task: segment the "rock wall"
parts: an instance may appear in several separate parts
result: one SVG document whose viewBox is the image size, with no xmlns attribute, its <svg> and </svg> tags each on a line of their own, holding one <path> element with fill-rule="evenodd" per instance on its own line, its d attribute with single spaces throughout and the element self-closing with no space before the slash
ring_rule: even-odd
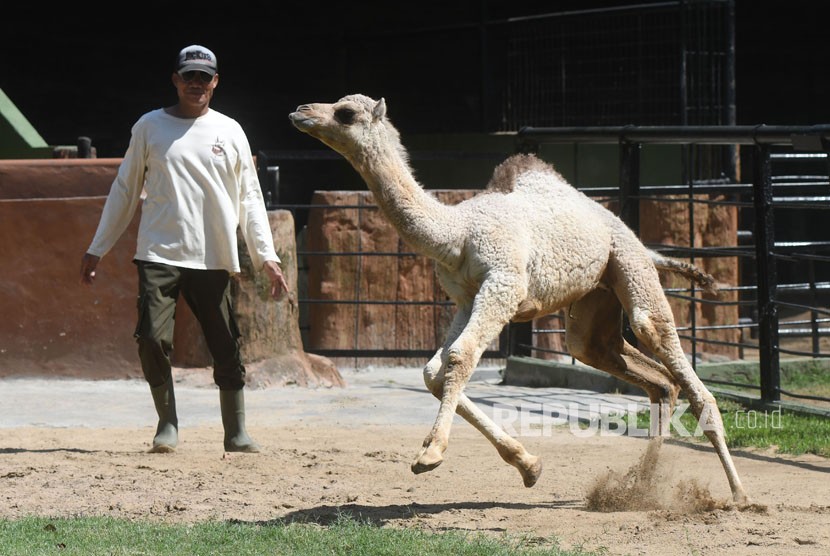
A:
<svg viewBox="0 0 830 556">
<path fill-rule="evenodd" d="M 442 342 L 454 314 L 454 309 L 437 281 L 432 260 L 413 253 L 411 248 L 402 242 L 394 229 L 374 206 L 371 193 L 351 191 L 319 191 L 314 193 L 308 223 L 307 250 L 324 254 L 307 257 L 308 279 L 308 294 L 311 299 L 342 301 L 346 303 L 313 303 L 308 307 L 310 329 L 308 339 L 308 349 L 345 349 L 432 350 Z M 436 197 L 450 205 L 472 196 L 475 192 L 466 191 L 435 191 Z M 391 358 L 382 363 L 397 364 L 403 360 Z M 400 303 L 396 304 L 373 303 L 354 304 L 355 301 Z M 358 253 L 363 256 L 341 256 L 336 253 Z M 435 306 L 435 302 L 448 304 Z"/>
</svg>

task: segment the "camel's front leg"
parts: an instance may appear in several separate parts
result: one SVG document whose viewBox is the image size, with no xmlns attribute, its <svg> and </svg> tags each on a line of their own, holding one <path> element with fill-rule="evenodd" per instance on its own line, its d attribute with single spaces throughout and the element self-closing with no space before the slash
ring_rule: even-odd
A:
<svg viewBox="0 0 830 556">
<path fill-rule="evenodd" d="M 504 461 L 517 468 L 521 475 L 525 486 L 530 487 L 536 483 L 542 472 L 542 459 L 528 452 L 520 442 L 509 435 L 491 419 L 462 392 L 458 401 L 457 413 L 480 432 L 493 444 Z M 424 378 L 427 386 L 436 398 L 443 399 L 443 373 L 441 372 L 443 356 L 446 350 L 442 347 L 424 369 Z M 423 449 L 412 465 L 413 472 L 420 473 L 433 469 L 442 463 L 441 454 L 430 467 L 422 463 Z M 423 446 L 427 446 L 432 437 L 427 437 Z"/>
<path fill-rule="evenodd" d="M 532 486 L 538 480 L 542 466 L 539 458 L 528 453 L 521 444 L 506 433 L 469 400 L 463 390 L 485 349 L 509 320 L 511 300 L 504 300 L 503 290 L 497 307 L 488 307 L 484 301 L 488 296 L 480 294 L 471 313 L 461 308 L 457 313 L 443 348 L 437 352 L 425 369 L 425 382 L 432 393 L 442 401 L 436 421 L 412 467 L 413 472 L 420 473 L 433 469 L 442 463 L 443 453 L 447 447 L 453 416 L 456 411 L 486 437 L 496 448 L 504 460 L 517 468 L 522 475 L 525 486 Z"/>
<path fill-rule="evenodd" d="M 447 355 L 451 346 L 456 341 L 470 319 L 470 309 L 459 307 L 453 319 L 443 346 L 436 352 L 424 369 L 424 381 L 426 386 L 435 397 L 439 399 L 443 398 L 445 380 L 448 361 Z M 435 427 L 425 439 L 423 445 L 411 467 L 412 471 L 417 474 L 432 470 L 443 462 L 443 452 L 446 448 L 446 440 L 443 447 L 435 443 Z"/>
<path fill-rule="evenodd" d="M 540 458 L 529 453 L 520 442 L 510 436 L 480 409 L 462 392 L 458 401 L 457 413 L 486 437 L 496 448 L 502 459 L 519 470 L 525 486 L 530 487 L 536 483 L 542 471 L 542 463 Z M 443 399 L 443 384 L 447 360 L 446 354 L 469 320 L 469 310 L 460 309 L 456 314 L 443 347 L 438 350 L 424 369 L 424 380 L 427 387 L 437 399 Z M 411 467 L 416 474 L 435 468 L 442 460 L 439 456 L 431 466 L 422 465 L 420 454 Z"/>
<path fill-rule="evenodd" d="M 541 458 L 528 452 L 520 442 L 509 435 L 495 423 L 462 392 L 459 399 L 457 411 L 464 419 L 470 423 L 493 444 L 504 461 L 515 467 L 521 474 L 524 486 L 531 487 L 536 483 L 542 472 L 542 463 Z"/>
<path fill-rule="evenodd" d="M 446 363 L 443 374 L 443 383 L 441 389 L 441 404 L 434 425 L 424 441 L 421 449 L 411 469 L 415 473 L 422 473 L 433 469 L 443 462 L 443 454 L 448 445 L 450 431 L 456 410 L 463 409 L 458 407 L 463 395 L 463 390 L 472 373 L 472 351 L 468 356 L 456 348 L 451 347 L 446 353 Z M 464 334 L 458 341 L 464 340 Z"/>
</svg>

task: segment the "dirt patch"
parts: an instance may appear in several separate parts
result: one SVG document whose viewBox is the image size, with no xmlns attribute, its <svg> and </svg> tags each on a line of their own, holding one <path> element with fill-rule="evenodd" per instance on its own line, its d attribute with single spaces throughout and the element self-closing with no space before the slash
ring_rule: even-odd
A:
<svg viewBox="0 0 830 556">
<path fill-rule="evenodd" d="M 344 512 L 384 527 L 417 527 L 434 531 L 455 530 L 559 539 L 563 547 L 604 548 L 611 554 L 826 554 L 830 548 L 830 462 L 819 457 L 780 457 L 768 452 L 736 453 L 736 464 L 749 493 L 765 510 L 734 508 L 718 459 L 712 450 L 664 441 L 658 456 L 646 440 L 621 437 L 576 437 L 563 428 L 545 437 L 523 439 L 529 450 L 545 458 L 545 470 L 535 488 L 524 488 L 517 472 L 501 460 L 493 448 L 472 428 L 462 423 L 454 427 L 445 462 L 433 472 L 414 476 L 408 467 L 431 424 L 377 426 L 311 425 L 292 422 L 282 426 L 254 427 L 250 432 L 265 447 L 262 454 L 223 454 L 221 428 L 212 424 L 182 429 L 179 450 L 173 454 L 147 454 L 154 427 L 81 429 L 27 427 L 4 430 L 0 447 L 0 517 L 103 515 L 129 519 L 187 523 L 208 520 L 232 520 L 266 523 L 278 520 L 329 522 Z"/>
<path fill-rule="evenodd" d="M 0 399 L 9 409 L 0 422 L 0 517 L 93 515 L 176 523 L 228 520 L 267 524 L 282 521 L 328 523 L 345 513 L 383 527 L 415 527 L 432 531 L 456 530 L 496 535 L 515 535 L 615 554 L 736 554 L 830 554 L 830 460 L 816 456 L 783 457 L 771 451 L 735 451 L 735 464 L 754 505 L 735 508 L 722 467 L 711 446 L 619 436 L 578 434 L 567 427 L 521 426 L 524 446 L 543 460 L 544 470 L 535 487 L 525 489 L 520 476 L 477 431 L 457 417 L 443 465 L 430 472 L 415 476 L 409 469 L 437 413 L 438 403 L 423 387 L 420 369 L 370 368 L 344 372 L 346 388 L 252 388 L 246 395 L 248 431 L 264 447 L 261 454 L 224 454 L 217 393 L 207 370 L 176 371 L 181 444 L 174 454 L 147 454 L 155 427 L 152 404 L 144 381 L 57 381 L 26 379 L 0 381 Z M 504 386 L 485 373 L 467 386 L 468 396 L 493 417 L 497 407 L 548 404 L 551 408 L 578 399 L 623 403 L 625 398 L 567 389 Z"/>
</svg>

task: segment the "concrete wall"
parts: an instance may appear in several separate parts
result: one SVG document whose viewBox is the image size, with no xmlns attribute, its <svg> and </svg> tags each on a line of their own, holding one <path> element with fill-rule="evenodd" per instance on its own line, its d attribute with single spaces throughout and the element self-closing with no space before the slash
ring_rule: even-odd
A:
<svg viewBox="0 0 830 556">
<path fill-rule="evenodd" d="M 121 161 L 120 157 L 107 159 L 59 159 L 37 160 L 0 160 L 0 199 L 31 199 L 100 196 L 106 197 Z"/>
<path fill-rule="evenodd" d="M 80 261 L 94 233 L 104 200 L 101 196 L 62 199 L 38 199 L 0 200 L 0 260 L 4 261 L 0 274 L 0 376 L 20 375 L 82 376 L 123 378 L 141 376 L 133 336 L 136 314 L 136 272 L 131 260 L 135 246 L 136 219 L 111 253 L 102 261 L 96 285 L 89 289 L 80 285 Z"/>
</svg>

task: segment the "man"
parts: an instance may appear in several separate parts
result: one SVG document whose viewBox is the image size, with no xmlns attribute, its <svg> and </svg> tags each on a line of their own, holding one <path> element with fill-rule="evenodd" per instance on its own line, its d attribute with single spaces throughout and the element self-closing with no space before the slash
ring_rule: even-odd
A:
<svg viewBox="0 0 830 556">
<path fill-rule="evenodd" d="M 178 93 L 177 104 L 145 113 L 133 126 L 130 144 L 108 195 L 95 236 L 81 262 L 81 283 L 92 285 L 99 261 L 114 245 L 130 223 L 140 200 L 142 209 L 135 256 L 139 279 L 138 316 L 135 332 L 143 372 L 150 388 L 159 420 L 150 452 L 174 452 L 178 441 L 178 425 L 170 359 L 172 348 L 175 306 L 180 293 L 201 325 L 214 362 L 214 380 L 219 388 L 225 451 L 258 452 L 260 448 L 246 432 L 244 400 L 245 369 L 240 357 L 237 328 L 230 293 L 230 275 L 240 271 L 237 249 L 237 227 L 241 230 L 255 267 L 265 272 L 271 281 L 271 294 L 276 300 L 289 290 L 276 252 L 247 136 L 236 121 L 208 107 L 219 81 L 216 55 L 204 46 L 192 45 L 179 51 L 171 79 Z"/>
</svg>

